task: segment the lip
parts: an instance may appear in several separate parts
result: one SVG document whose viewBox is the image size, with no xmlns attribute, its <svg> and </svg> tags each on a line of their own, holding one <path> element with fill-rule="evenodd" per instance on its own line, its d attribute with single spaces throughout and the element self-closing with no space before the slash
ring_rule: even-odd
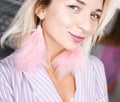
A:
<svg viewBox="0 0 120 102">
<path fill-rule="evenodd" d="M 70 32 L 69 33 L 74 41 L 78 43 L 83 41 L 85 38 L 85 37 L 78 36 Z"/>
</svg>

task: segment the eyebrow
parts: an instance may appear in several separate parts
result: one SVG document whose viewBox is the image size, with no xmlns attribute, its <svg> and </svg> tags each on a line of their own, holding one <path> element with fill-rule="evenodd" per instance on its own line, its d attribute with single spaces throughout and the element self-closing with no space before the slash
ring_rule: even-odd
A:
<svg viewBox="0 0 120 102">
<path fill-rule="evenodd" d="M 77 2 L 83 5 L 86 5 L 85 2 L 84 2 L 80 0 L 74 0 Z M 97 12 L 102 12 L 102 10 L 100 9 L 96 9 Z"/>
<path fill-rule="evenodd" d="M 84 2 L 80 0 L 74 0 L 83 5 L 86 5 L 85 2 Z"/>
<path fill-rule="evenodd" d="M 96 9 L 97 12 L 104 12 L 100 9 Z"/>
</svg>

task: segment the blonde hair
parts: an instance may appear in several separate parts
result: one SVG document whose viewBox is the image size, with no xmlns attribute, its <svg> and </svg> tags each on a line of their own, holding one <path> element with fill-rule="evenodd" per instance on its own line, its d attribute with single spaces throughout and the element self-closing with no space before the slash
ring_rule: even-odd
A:
<svg viewBox="0 0 120 102">
<path fill-rule="evenodd" d="M 105 27 L 109 22 L 115 13 L 115 12 L 117 8 L 117 4 L 116 0 L 104 0 L 103 8 L 103 12 L 99 22 L 98 30 L 97 28 L 96 32 L 92 35 L 90 35 L 92 36 L 87 39 L 86 40 L 84 44 L 83 45 L 84 52 L 85 52 L 87 56 L 88 56 L 92 47 L 98 39 L 99 41 L 101 37 L 105 35 L 104 34 Z"/>
<path fill-rule="evenodd" d="M 7 40 L 7 45 L 15 49 L 15 47 L 16 49 L 19 45 L 24 39 L 27 35 L 27 32 L 30 31 L 30 30 L 35 28 L 38 21 L 37 22 L 37 17 L 35 13 L 36 8 L 40 5 L 42 5 L 47 6 L 50 2 L 50 0 L 26 0 L 25 2 L 19 10 L 9 27 L 9 28 L 4 34 L 1 39 L 1 46 L 4 47 L 4 44 Z"/>
<path fill-rule="evenodd" d="M 106 35 L 107 36 L 102 37 L 102 39 L 98 42 L 103 44 L 112 45 L 118 47 L 120 47 L 120 39 L 119 41 L 120 35 L 120 28 L 119 30 L 120 24 L 120 10 L 118 10 L 117 9 L 116 14 L 114 18 L 115 22 L 114 20 L 114 23 L 111 28 L 111 32 L 110 30 Z"/>
<path fill-rule="evenodd" d="M 20 42 L 24 40 L 24 39 L 27 35 L 27 33 L 26 32 L 36 27 L 36 20 L 37 16 L 35 14 L 35 9 L 40 5 L 44 5 L 48 6 L 50 4 L 50 0 L 26 0 L 24 4 L 22 6 L 14 19 L 9 28 L 4 34 L 1 39 L 1 45 L 4 46 L 5 41 L 6 43 L 6 39 L 7 39 L 9 46 L 13 48 L 17 48 L 19 46 Z M 117 6 L 115 5 L 117 5 L 116 0 L 104 0 L 104 2 L 103 13 L 99 23 L 99 26 L 96 32 L 92 36 L 87 39 L 86 40 L 84 44 L 83 43 L 83 48 L 87 54 L 89 53 L 92 46 L 95 42 L 98 36 L 102 37 L 101 36 L 103 35 L 103 31 L 105 27 L 112 17 L 115 11 Z"/>
</svg>

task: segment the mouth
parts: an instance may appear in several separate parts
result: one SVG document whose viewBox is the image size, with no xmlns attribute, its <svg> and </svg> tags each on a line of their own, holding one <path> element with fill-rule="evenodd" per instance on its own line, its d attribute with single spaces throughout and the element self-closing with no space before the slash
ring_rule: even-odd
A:
<svg viewBox="0 0 120 102">
<path fill-rule="evenodd" d="M 77 43 L 81 42 L 86 38 L 84 37 L 78 36 L 70 32 L 69 33 L 74 41 L 74 42 L 78 42 Z"/>
</svg>

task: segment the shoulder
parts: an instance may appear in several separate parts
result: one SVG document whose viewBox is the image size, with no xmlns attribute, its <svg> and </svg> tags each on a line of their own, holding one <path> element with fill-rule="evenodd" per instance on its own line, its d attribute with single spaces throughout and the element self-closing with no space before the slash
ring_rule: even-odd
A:
<svg viewBox="0 0 120 102">
<path fill-rule="evenodd" d="M 91 55 L 90 55 L 88 59 L 88 64 L 89 64 L 95 69 L 93 70 L 98 70 L 99 69 L 104 70 L 104 66 L 101 60 L 95 56 Z"/>
<path fill-rule="evenodd" d="M 106 81 L 105 78 L 105 73 L 104 66 L 101 60 L 96 57 L 92 55 L 90 55 L 89 58 L 88 63 L 88 67 L 92 67 L 91 68 L 95 73 L 96 78 L 99 78 L 101 80 Z"/>
<path fill-rule="evenodd" d="M 12 55 L 9 56 L 1 60 L 0 61 L 0 79 L 8 82 L 9 84 L 11 81 L 12 75 L 14 71 L 13 70 L 13 66 Z"/>
<path fill-rule="evenodd" d="M 94 70 L 95 80 L 96 90 L 97 94 L 96 92 L 97 99 L 103 99 L 103 98 L 107 100 L 107 95 L 108 97 L 107 92 L 107 85 L 105 72 L 103 63 L 96 57 L 91 55 L 90 54 L 89 60 L 89 62 L 88 60 L 90 67 L 91 65 L 93 72 Z"/>
<path fill-rule="evenodd" d="M 90 55 L 89 57 L 88 64 L 89 65 L 87 65 L 89 69 L 91 69 L 94 74 L 95 74 L 96 82 L 102 85 L 102 84 L 106 84 L 106 79 L 104 66 L 101 60 L 94 56 Z M 102 83 L 99 83 L 100 82 Z"/>
<path fill-rule="evenodd" d="M 13 62 L 13 55 L 11 55 L 1 60 L 0 61 L 0 72 L 4 71 L 3 72 L 5 71 L 10 72 L 13 70 L 13 65 L 14 67 Z"/>
<path fill-rule="evenodd" d="M 12 56 L 9 56 L 7 57 L 2 60 L 0 60 L 0 86 L 1 90 L 0 88 L 0 94 L 1 94 L 0 98 L 2 101 L 6 101 L 4 100 L 8 101 L 8 99 L 12 100 L 12 97 L 11 96 L 13 95 L 12 86 L 11 88 L 12 83 L 13 71 L 12 69 L 13 65 L 12 60 Z"/>
<path fill-rule="evenodd" d="M 7 57 L 1 60 L 0 61 L 0 81 L 3 83 L 0 83 L 1 84 L 5 85 L 6 87 L 6 85 L 11 86 L 13 85 L 15 80 L 16 80 L 16 84 L 17 84 L 17 80 L 20 82 L 24 76 L 24 75 L 23 71 L 19 70 L 16 70 L 14 67 L 14 63 L 13 59 L 14 55 L 12 54 Z"/>
<path fill-rule="evenodd" d="M 0 72 L 6 70 L 8 72 L 12 71 L 13 65 L 13 55 L 11 55 L 1 60 L 0 61 Z"/>
<path fill-rule="evenodd" d="M 8 102 L 8 99 L 12 101 L 11 102 L 15 101 L 14 100 L 15 94 L 18 95 L 22 94 L 21 93 L 17 91 L 20 90 L 22 82 L 24 81 L 22 81 L 23 75 L 24 74 L 20 71 L 15 70 L 14 67 L 13 59 L 13 55 L 11 55 L 7 57 L 2 60 L 0 60 L 0 89 L 1 87 L 0 92 L 1 96 L 0 94 L 0 100 L 1 98 L 2 102 L 6 100 L 6 102 Z"/>
</svg>

